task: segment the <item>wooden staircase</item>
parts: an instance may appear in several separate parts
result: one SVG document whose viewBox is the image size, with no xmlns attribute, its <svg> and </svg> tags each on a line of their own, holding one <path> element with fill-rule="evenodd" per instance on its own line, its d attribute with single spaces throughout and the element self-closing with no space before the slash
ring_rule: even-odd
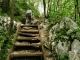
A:
<svg viewBox="0 0 80 60">
<path fill-rule="evenodd" d="M 28 25 L 20 24 L 17 29 L 16 33 L 14 37 L 14 43 L 11 48 L 8 55 L 6 60 L 47 60 L 45 58 L 43 45 L 41 40 L 38 26 L 34 25 Z"/>
</svg>

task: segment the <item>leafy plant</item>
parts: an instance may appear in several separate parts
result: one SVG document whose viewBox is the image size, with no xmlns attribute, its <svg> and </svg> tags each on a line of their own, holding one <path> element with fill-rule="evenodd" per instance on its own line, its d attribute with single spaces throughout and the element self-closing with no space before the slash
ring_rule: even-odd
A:
<svg viewBox="0 0 80 60">
<path fill-rule="evenodd" d="M 60 56 L 60 60 L 69 60 L 68 55 L 69 57 L 69 54 L 65 52 L 66 53 L 61 54 Z"/>
<path fill-rule="evenodd" d="M 6 58 L 7 53 L 9 48 L 11 47 L 12 43 L 12 36 L 7 36 L 4 31 L 1 31 L 0 34 L 0 60 L 5 60 Z M 6 35 L 6 36 L 5 37 L 5 35 Z"/>
</svg>

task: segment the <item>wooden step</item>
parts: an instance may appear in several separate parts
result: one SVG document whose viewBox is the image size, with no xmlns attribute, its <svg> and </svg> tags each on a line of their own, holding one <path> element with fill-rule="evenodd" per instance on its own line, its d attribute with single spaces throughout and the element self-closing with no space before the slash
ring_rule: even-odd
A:
<svg viewBox="0 0 80 60">
<path fill-rule="evenodd" d="M 32 28 L 34 27 L 29 27 L 25 26 L 27 27 L 21 27 L 21 29 L 23 29 L 27 30 L 31 29 L 35 30 L 39 28 L 37 27 Z"/>
<path fill-rule="evenodd" d="M 27 43 L 23 43 L 17 42 L 16 41 L 15 46 L 40 46 L 42 44 L 40 43 L 31 43 L 33 44 Z"/>
<path fill-rule="evenodd" d="M 44 60 L 42 59 L 46 60 L 42 57 L 44 57 L 44 53 L 42 44 L 39 31 L 38 28 L 38 26 L 36 25 L 22 24 L 21 24 L 17 30 L 16 32 L 16 36 L 14 38 L 14 45 L 13 45 L 11 50 L 10 48 L 10 52 L 7 58 L 7 60 L 21 60 L 19 59 L 24 60 Z M 36 57 L 38 59 L 35 59 Z M 34 56 L 35 58 L 33 58 Z M 29 59 L 30 58 L 32 59 Z"/>
<path fill-rule="evenodd" d="M 24 35 L 31 36 L 39 36 L 39 34 L 36 34 L 24 33 L 19 32 L 20 35 Z"/>
<path fill-rule="evenodd" d="M 20 57 L 31 56 L 42 56 L 44 54 L 41 52 L 36 52 L 38 53 L 34 52 L 36 53 L 31 53 L 27 52 L 23 53 L 12 52 L 11 55 L 11 57 Z"/>
<path fill-rule="evenodd" d="M 21 27 L 27 27 L 25 26 L 30 27 L 39 27 L 37 25 L 33 25 L 27 24 L 21 24 Z"/>
<path fill-rule="evenodd" d="M 25 32 L 25 33 L 29 32 L 33 32 L 36 33 L 37 32 L 38 33 L 40 31 L 36 30 L 27 30 L 21 29 L 20 32 Z"/>
<path fill-rule="evenodd" d="M 40 38 L 38 37 L 20 37 L 20 36 L 16 39 L 19 40 L 40 40 Z"/>
<path fill-rule="evenodd" d="M 20 57 L 31 56 L 42 56 L 44 54 L 40 53 L 35 54 L 37 53 L 35 53 L 31 54 L 33 53 L 29 54 L 11 54 L 11 57 Z"/>
<path fill-rule="evenodd" d="M 30 29 L 34 29 L 31 27 L 24 27 L 22 28 L 27 30 Z"/>
</svg>

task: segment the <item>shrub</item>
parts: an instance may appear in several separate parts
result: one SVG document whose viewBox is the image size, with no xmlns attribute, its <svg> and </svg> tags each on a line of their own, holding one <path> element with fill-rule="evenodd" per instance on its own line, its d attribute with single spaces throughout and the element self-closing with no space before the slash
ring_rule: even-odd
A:
<svg viewBox="0 0 80 60">
<path fill-rule="evenodd" d="M 64 53 L 59 56 L 60 58 L 60 60 L 69 60 L 68 55 L 69 57 L 68 53 Z"/>
</svg>

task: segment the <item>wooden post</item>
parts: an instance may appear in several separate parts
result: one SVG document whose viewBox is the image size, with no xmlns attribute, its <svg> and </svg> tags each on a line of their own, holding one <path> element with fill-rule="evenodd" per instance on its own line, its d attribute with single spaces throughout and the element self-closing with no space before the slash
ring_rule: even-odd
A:
<svg viewBox="0 0 80 60">
<path fill-rule="evenodd" d="M 10 24 L 8 30 L 8 35 L 10 35 L 10 34 L 12 30 L 12 29 L 14 22 L 13 24 L 14 16 L 14 12 L 15 0 L 12 0 L 12 4 L 11 7 L 12 5 L 11 12 L 11 17 Z"/>
<path fill-rule="evenodd" d="M 39 35 L 40 33 L 40 38 L 42 49 L 43 54 L 44 58 L 44 60 L 46 60 L 46 57 L 44 48 L 42 40 L 40 30 L 38 25 Z"/>
<path fill-rule="evenodd" d="M 9 51 L 8 55 L 6 59 L 6 60 L 10 60 L 10 56 L 12 51 L 13 51 L 15 41 L 16 41 L 20 28 L 20 25 L 19 25 L 15 35 L 14 34 L 13 44 Z"/>
</svg>

